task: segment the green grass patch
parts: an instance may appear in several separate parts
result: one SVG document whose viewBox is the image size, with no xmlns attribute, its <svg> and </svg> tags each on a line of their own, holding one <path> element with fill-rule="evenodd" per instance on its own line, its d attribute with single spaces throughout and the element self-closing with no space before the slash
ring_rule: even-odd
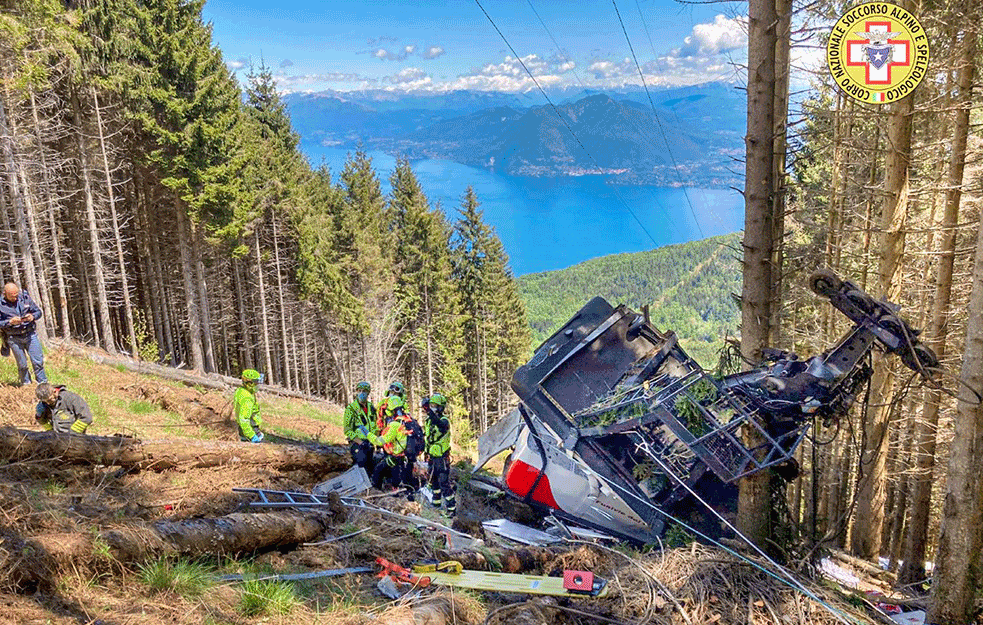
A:
<svg viewBox="0 0 983 625">
<path fill-rule="evenodd" d="M 158 408 L 153 404 L 146 401 L 138 400 L 130 403 L 129 406 L 129 411 L 134 414 L 149 414 L 155 411 Z"/>
<path fill-rule="evenodd" d="M 171 591 L 185 598 L 196 598 L 201 596 L 212 587 L 214 583 L 212 574 L 206 566 L 198 562 L 181 560 L 173 561 L 166 558 L 161 558 L 142 564 L 139 568 L 141 581 L 153 592 L 159 593 Z"/>
<path fill-rule="evenodd" d="M 248 580 L 242 583 L 240 589 L 239 611 L 245 616 L 261 616 L 284 615 L 289 614 L 299 605 L 300 601 L 291 585 L 285 582 Z"/>
</svg>

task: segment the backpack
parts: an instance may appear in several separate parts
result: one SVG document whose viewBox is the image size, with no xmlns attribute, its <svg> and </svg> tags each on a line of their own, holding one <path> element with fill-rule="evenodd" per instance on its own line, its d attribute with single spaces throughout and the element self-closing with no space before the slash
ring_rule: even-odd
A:
<svg viewBox="0 0 983 625">
<path fill-rule="evenodd" d="M 404 422 L 404 426 L 408 433 L 407 438 L 405 454 L 411 457 L 417 456 L 425 450 L 425 441 L 423 429 L 417 421 L 412 418 Z"/>
</svg>

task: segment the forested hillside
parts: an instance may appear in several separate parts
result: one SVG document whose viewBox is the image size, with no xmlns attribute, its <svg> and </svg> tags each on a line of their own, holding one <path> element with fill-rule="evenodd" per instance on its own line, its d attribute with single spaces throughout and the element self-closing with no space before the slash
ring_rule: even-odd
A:
<svg viewBox="0 0 983 625">
<path fill-rule="evenodd" d="M 637 311 L 649 304 L 651 321 L 660 329 L 675 331 L 688 352 L 706 368 L 714 368 L 725 336 L 736 337 L 740 319 L 740 309 L 731 294 L 740 293 L 739 234 L 733 234 L 631 254 L 621 254 L 593 259 L 563 270 L 520 276 L 518 282 L 529 319 L 534 347 L 552 334 L 591 298 L 598 294 L 614 305 L 625 304 Z"/>
<path fill-rule="evenodd" d="M 508 403 L 507 383 L 529 345 L 524 312 L 500 241 L 482 220 L 478 197 L 461 181 L 462 204 L 453 223 L 428 202 L 406 160 L 392 172 L 377 172 L 363 152 L 354 153 L 340 173 L 311 168 L 297 148 L 298 140 L 268 68 L 256 67 L 243 87 L 231 75 L 201 16 L 203 1 L 163 0 L 67 3 L 54 0 L 1 0 L 0 17 L 0 227 L 5 232 L 0 257 L 3 277 L 21 283 L 45 310 L 41 336 L 57 335 L 177 366 L 236 375 L 245 367 L 261 369 L 272 383 L 345 402 L 358 379 L 369 379 L 377 389 L 395 378 L 405 380 L 411 397 L 442 390 L 481 427 Z M 379 177 L 390 176 L 392 194 L 383 195 Z"/>
</svg>

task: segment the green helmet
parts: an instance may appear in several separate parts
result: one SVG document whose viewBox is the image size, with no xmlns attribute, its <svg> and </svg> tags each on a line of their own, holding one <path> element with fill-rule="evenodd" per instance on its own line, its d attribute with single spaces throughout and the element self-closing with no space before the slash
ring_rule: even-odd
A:
<svg viewBox="0 0 983 625">
<path fill-rule="evenodd" d="M 397 395 L 393 395 L 388 398 L 387 403 L 387 409 L 390 411 L 394 411 L 398 409 L 403 409 L 405 412 L 405 400 L 401 396 Z"/>
<path fill-rule="evenodd" d="M 430 404 L 436 406 L 445 407 L 447 403 L 447 398 L 443 395 L 438 393 L 430 396 Z"/>
<path fill-rule="evenodd" d="M 355 387 L 355 392 L 371 392 L 371 386 L 369 382 L 365 381 L 360 381 Z"/>
<path fill-rule="evenodd" d="M 393 381 L 388 389 L 389 393 L 401 396 L 405 395 L 405 388 L 402 382 L 398 381 Z"/>
<path fill-rule="evenodd" d="M 264 375 L 253 369 L 247 369 L 242 372 L 241 377 L 243 381 L 249 382 L 253 382 L 262 383 Z"/>
</svg>

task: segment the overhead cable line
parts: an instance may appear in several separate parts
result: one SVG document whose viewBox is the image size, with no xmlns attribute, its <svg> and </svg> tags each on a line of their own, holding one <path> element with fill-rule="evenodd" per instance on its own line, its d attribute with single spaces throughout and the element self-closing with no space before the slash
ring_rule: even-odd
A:
<svg viewBox="0 0 983 625">
<path fill-rule="evenodd" d="M 572 62 L 572 59 L 563 50 L 550 29 L 533 5 L 531 0 L 526 0 L 530 8 L 536 16 L 545 31 L 552 41 L 558 52 L 566 62 Z M 635 130 L 639 138 L 647 142 L 652 148 L 657 149 L 659 148 L 654 138 L 648 133 L 643 131 L 638 122 L 635 118 L 626 114 L 622 117 L 629 122 Z M 571 71 L 582 88 L 588 89 L 574 66 Z M 652 199 L 657 206 L 665 213 L 669 212 L 655 194 Z"/>
<path fill-rule="evenodd" d="M 600 166 L 596 160 L 581 141 L 548 95 L 511 44 L 482 5 L 480 0 L 475 0 L 475 2 L 530 78 L 540 91 L 556 115 L 567 130 L 595 166 L 600 170 Z M 648 230 L 635 212 L 625 200 L 618 190 L 616 185 L 611 185 L 612 190 L 620 202 L 632 216 L 646 235 L 657 248 L 659 244 Z M 675 230 L 675 226 L 671 219 L 666 220 Z"/>
<path fill-rule="evenodd" d="M 620 23 L 631 53 L 634 62 L 637 69 L 643 86 L 649 101 L 658 126 L 666 145 L 667 151 L 678 179 L 683 188 L 683 193 L 700 234 L 702 238 L 706 238 L 689 196 L 686 192 L 685 185 L 678 166 L 669 144 L 668 138 L 651 96 L 641 68 L 629 37 L 623 20 L 615 0 L 612 0 L 619 22 Z"/>
</svg>

